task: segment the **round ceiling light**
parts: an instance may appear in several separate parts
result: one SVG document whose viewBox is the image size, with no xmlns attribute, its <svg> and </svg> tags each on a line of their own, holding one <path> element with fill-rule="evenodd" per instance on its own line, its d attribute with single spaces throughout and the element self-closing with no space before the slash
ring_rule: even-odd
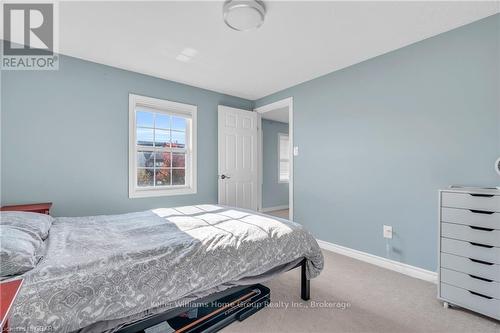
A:
<svg viewBox="0 0 500 333">
<path fill-rule="evenodd" d="M 223 13 L 225 23 L 232 29 L 240 31 L 246 31 L 255 29 L 259 27 L 263 24 L 265 16 L 265 6 L 263 2 L 258 0 L 228 0 L 224 2 Z"/>
</svg>

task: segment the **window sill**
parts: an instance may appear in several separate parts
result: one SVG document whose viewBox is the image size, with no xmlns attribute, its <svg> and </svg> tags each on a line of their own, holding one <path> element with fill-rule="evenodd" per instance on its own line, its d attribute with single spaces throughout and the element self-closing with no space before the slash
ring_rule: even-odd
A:
<svg viewBox="0 0 500 333">
<path fill-rule="evenodd" d="M 172 196 L 194 194 L 198 193 L 195 188 L 187 187 L 186 188 L 166 189 L 152 189 L 154 190 L 148 189 L 143 190 L 139 189 L 136 189 L 129 192 L 129 198 L 144 198 L 151 197 Z"/>
</svg>

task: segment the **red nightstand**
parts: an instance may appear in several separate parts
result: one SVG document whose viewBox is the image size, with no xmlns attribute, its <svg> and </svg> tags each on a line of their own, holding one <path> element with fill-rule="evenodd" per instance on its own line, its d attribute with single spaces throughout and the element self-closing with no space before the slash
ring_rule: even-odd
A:
<svg viewBox="0 0 500 333">
<path fill-rule="evenodd" d="M 23 281 L 22 279 L 19 279 L 6 282 L 0 282 L 0 314 L 1 322 L 0 327 L 3 332 L 9 332 L 8 325 L 8 319 L 9 313 L 15 300 L 17 295 L 21 288 Z"/>
<path fill-rule="evenodd" d="M 49 215 L 49 211 L 52 205 L 51 201 L 48 203 L 26 204 L 22 205 L 18 205 L 4 206 L 0 207 L 0 211 L 20 211 L 38 213 L 45 214 Z"/>
</svg>

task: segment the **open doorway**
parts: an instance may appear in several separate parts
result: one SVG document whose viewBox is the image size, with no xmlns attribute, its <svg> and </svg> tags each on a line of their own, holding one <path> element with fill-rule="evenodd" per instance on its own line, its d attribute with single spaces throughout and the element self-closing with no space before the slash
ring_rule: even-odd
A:
<svg viewBox="0 0 500 333">
<path fill-rule="evenodd" d="M 259 141 L 260 141 L 258 154 L 259 168 L 259 210 L 267 214 L 288 219 L 293 220 L 293 158 L 292 149 L 293 145 L 292 140 L 292 119 L 293 109 L 292 98 L 288 98 L 256 109 L 259 116 Z"/>
</svg>

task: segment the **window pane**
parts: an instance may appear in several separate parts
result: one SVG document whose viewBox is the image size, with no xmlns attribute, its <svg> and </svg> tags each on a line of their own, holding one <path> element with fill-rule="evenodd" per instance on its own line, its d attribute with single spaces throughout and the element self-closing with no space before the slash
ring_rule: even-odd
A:
<svg viewBox="0 0 500 333">
<path fill-rule="evenodd" d="M 185 185 L 185 169 L 175 169 L 173 170 L 172 171 L 172 185 Z"/>
<path fill-rule="evenodd" d="M 172 118 L 168 115 L 157 113 L 156 112 L 155 126 L 156 128 L 165 129 L 169 129 L 170 127 L 170 118 Z"/>
<path fill-rule="evenodd" d="M 144 146 L 153 146 L 153 129 L 139 128 L 137 128 L 137 145 Z"/>
<path fill-rule="evenodd" d="M 151 151 L 138 151 L 137 154 L 137 166 L 140 167 L 153 167 L 154 165 L 154 159 L 153 152 Z"/>
<path fill-rule="evenodd" d="M 137 185 L 140 187 L 148 186 L 152 186 L 153 184 L 153 176 L 154 172 L 153 169 L 147 168 L 149 169 L 138 169 L 137 172 Z"/>
<path fill-rule="evenodd" d="M 185 154 L 183 153 L 173 153 L 172 158 L 172 167 L 180 167 L 184 168 L 185 166 Z"/>
<path fill-rule="evenodd" d="M 184 132 L 180 132 L 172 131 L 172 138 L 171 143 L 172 141 L 172 147 L 181 148 L 185 148 L 186 144 L 186 133 Z"/>
<path fill-rule="evenodd" d="M 170 152 L 158 151 L 155 154 L 155 166 L 158 167 L 170 167 L 171 165 L 171 154 Z"/>
<path fill-rule="evenodd" d="M 155 182 L 156 180 L 156 186 L 163 186 L 170 185 L 171 175 L 171 169 L 156 169 L 155 171 L 156 177 Z"/>
<path fill-rule="evenodd" d="M 170 145 L 170 131 L 161 130 L 157 129 L 156 131 L 155 129 L 155 146 L 158 147 L 166 147 Z"/>
<path fill-rule="evenodd" d="M 280 159 L 289 159 L 290 155 L 289 138 L 287 135 L 281 135 L 279 136 L 280 142 Z"/>
<path fill-rule="evenodd" d="M 149 112 L 141 111 L 137 111 L 136 114 L 136 126 L 141 127 L 153 127 L 154 125 L 153 119 L 154 115 L 153 113 Z"/>
<path fill-rule="evenodd" d="M 187 121 L 185 118 L 180 117 L 172 116 L 172 129 L 175 130 L 182 131 L 186 131 Z"/>
<path fill-rule="evenodd" d="M 289 162 L 287 161 L 281 161 L 279 167 L 279 173 L 280 171 L 279 177 L 280 181 L 289 181 Z"/>
</svg>

